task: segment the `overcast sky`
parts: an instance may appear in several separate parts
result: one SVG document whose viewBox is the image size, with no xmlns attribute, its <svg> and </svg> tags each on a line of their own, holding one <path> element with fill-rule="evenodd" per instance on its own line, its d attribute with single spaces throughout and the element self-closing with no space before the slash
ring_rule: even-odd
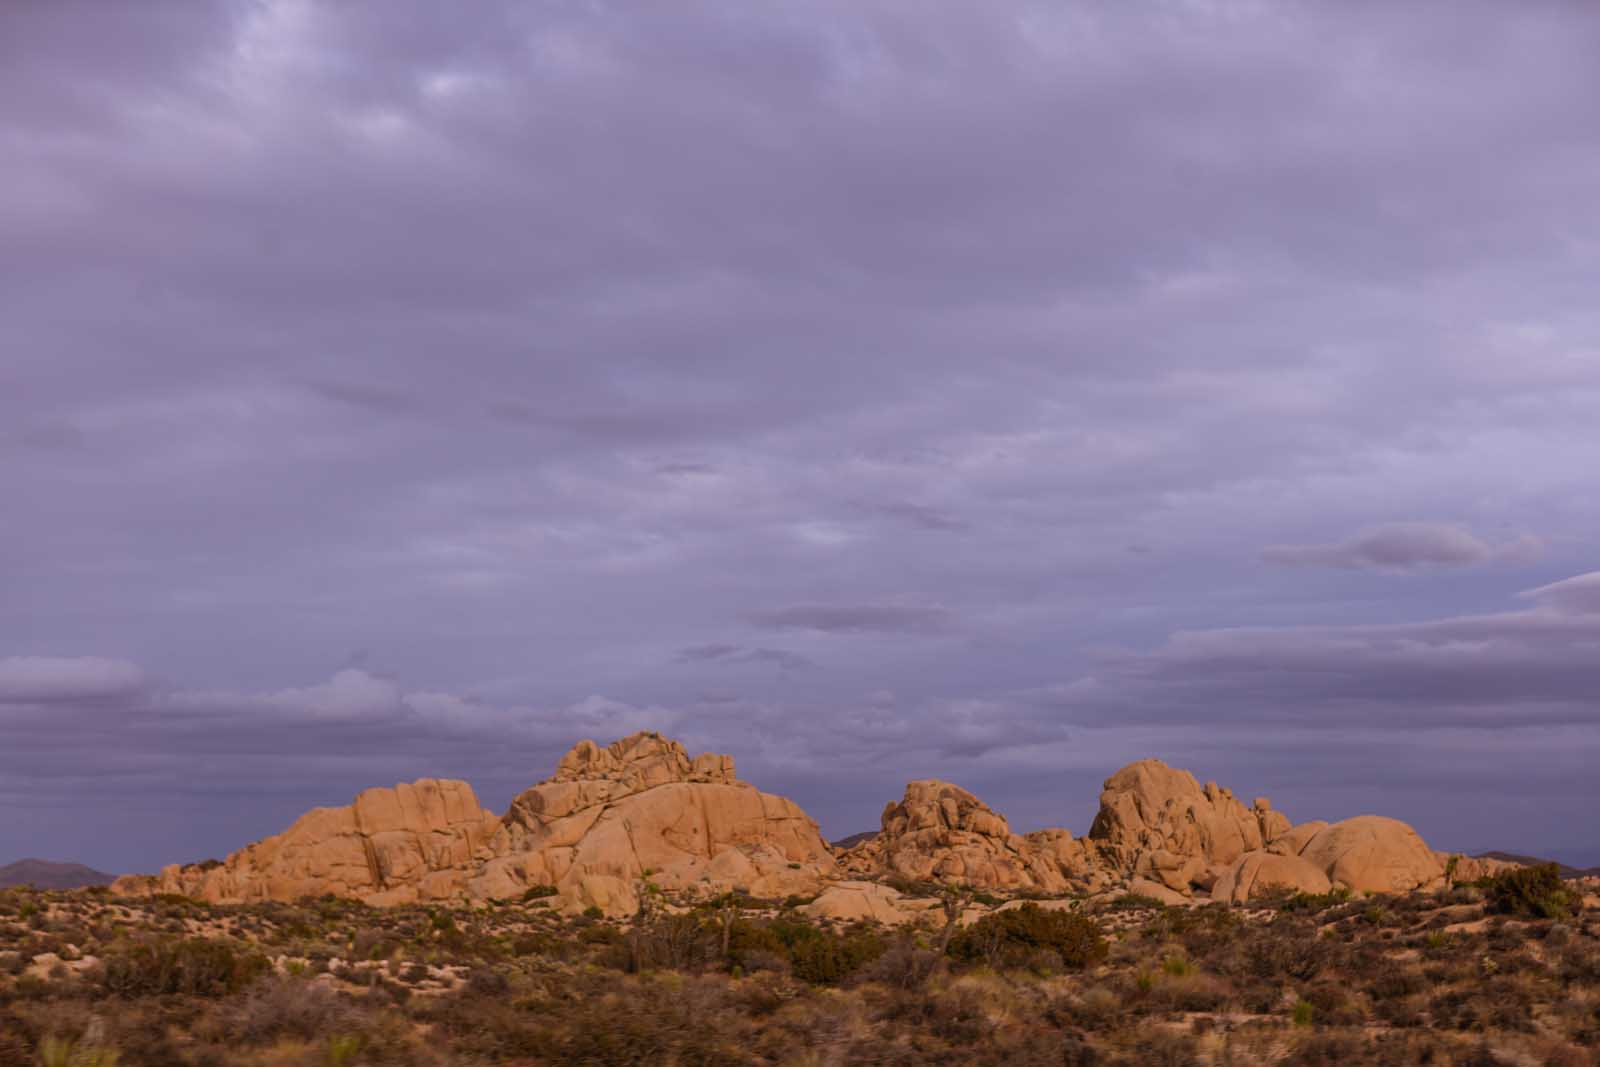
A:
<svg viewBox="0 0 1600 1067">
<path fill-rule="evenodd" d="M 1576 3 L 802 3 L 19 2 L 0 4 L 0 859 L 43 854 L 125 872 L 224 853 L 363 788 L 429 775 L 467 778 L 497 811 L 577 740 L 652 728 L 736 757 L 743 777 L 798 800 L 835 837 L 871 827 L 909 778 L 944 776 L 976 791 L 1021 827 L 1089 828 L 1101 780 L 1131 759 L 1156 755 L 1306 820 L 1378 812 L 1412 821 L 1436 848 L 1526 850 L 1600 864 L 1600 9 Z"/>
</svg>

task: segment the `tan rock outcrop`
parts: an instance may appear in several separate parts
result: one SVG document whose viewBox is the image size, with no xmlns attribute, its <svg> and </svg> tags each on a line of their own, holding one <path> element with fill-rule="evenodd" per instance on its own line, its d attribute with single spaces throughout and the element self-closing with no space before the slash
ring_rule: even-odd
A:
<svg viewBox="0 0 1600 1067">
<path fill-rule="evenodd" d="M 572 911 L 595 907 L 616 916 L 637 910 L 639 889 L 648 882 L 662 889 L 711 893 L 740 889 L 762 897 L 816 892 L 836 870 L 832 854 L 814 824 L 797 805 L 737 780 L 731 758 L 710 753 L 691 759 L 680 743 L 642 732 L 603 748 L 591 741 L 580 742 L 561 759 L 553 777 L 518 796 L 503 819 L 481 809 L 466 783 L 430 780 L 364 792 L 348 807 L 314 809 L 284 832 L 234 853 L 220 864 L 165 868 L 159 875 L 120 878 L 113 890 L 128 895 L 171 891 L 213 902 L 293 899 L 329 893 L 381 905 L 459 898 L 488 899 L 520 896 L 533 886 L 554 886 L 559 904 Z"/>
<path fill-rule="evenodd" d="M 902 800 L 885 806 L 878 835 L 844 852 L 839 861 L 845 870 L 863 877 L 898 877 L 988 889 L 1063 892 L 1090 868 L 1085 846 L 1065 830 L 1053 829 L 1022 835 L 1012 833 L 1004 817 L 966 790 L 942 780 L 921 780 L 908 783 Z"/>
<path fill-rule="evenodd" d="M 515 897 L 535 885 L 553 885 L 569 908 L 596 906 L 611 914 L 631 912 L 637 905 L 636 890 L 645 880 L 665 890 L 717 892 L 740 889 L 758 896 L 777 897 L 815 892 L 835 868 L 832 854 L 814 822 L 797 805 L 738 780 L 730 757 L 710 754 L 691 759 L 681 744 L 652 733 L 636 734 L 604 748 L 585 740 L 560 760 L 555 776 L 517 796 L 488 845 L 484 862 L 467 886 L 475 898 Z"/>
<path fill-rule="evenodd" d="M 1211 890 L 1212 900 L 1242 905 L 1269 889 L 1284 889 L 1312 894 L 1326 894 L 1332 887 L 1327 876 L 1320 868 L 1298 856 L 1259 851 L 1246 854 L 1223 872 Z"/>
<path fill-rule="evenodd" d="M 1181 894 L 1215 882 L 1221 871 L 1247 852 L 1257 851 L 1290 828 L 1288 819 L 1272 809 L 1266 797 L 1259 797 L 1248 810 L 1229 790 L 1209 781 L 1203 788 L 1193 775 L 1154 759 L 1139 761 L 1122 769 L 1105 781 L 1098 812 L 1089 835 L 1103 860 L 1117 871 L 1151 880 Z"/>
<path fill-rule="evenodd" d="M 1184 893 L 1175 890 L 1162 883 L 1140 877 L 1134 877 L 1129 880 L 1125 888 L 1127 894 L 1150 898 L 1169 906 L 1177 906 L 1190 903 L 1190 898 Z"/>
<path fill-rule="evenodd" d="M 358 898 L 381 906 L 462 896 L 475 855 L 486 846 L 500 824 L 496 816 L 480 807 L 471 786 L 461 781 L 425 779 L 413 783 L 365 790 L 349 806 L 312 809 L 283 832 L 241 849 L 219 865 L 170 866 L 156 876 L 130 876 L 114 882 L 113 891 L 124 894 L 159 892 L 178 893 L 211 902 L 287 900 L 326 894 Z"/>
<path fill-rule="evenodd" d="M 1334 886 L 1343 886 L 1360 893 L 1396 893 L 1426 887 L 1442 882 L 1445 867 L 1411 826 L 1391 818 L 1367 815 L 1353 818 L 1325 827 L 1305 845 L 1298 856 L 1324 871 Z"/>
<path fill-rule="evenodd" d="M 432 779 L 363 792 L 347 807 L 312 809 L 286 830 L 215 862 L 118 879 L 112 890 L 123 894 L 178 893 L 213 902 L 280 900 L 331 894 L 383 905 L 437 900 L 518 898 L 534 887 L 554 887 L 556 905 L 571 912 L 595 907 L 614 917 L 634 913 L 647 887 L 694 896 L 741 890 L 760 897 L 809 896 L 816 914 L 842 918 L 918 914 L 936 904 L 900 899 L 884 886 L 831 885 L 843 873 L 861 880 L 897 877 L 1007 893 L 1142 892 L 1173 902 L 1209 890 L 1219 899 L 1244 901 L 1269 884 L 1325 893 L 1324 883 L 1361 892 L 1398 892 L 1443 884 L 1448 854 L 1433 853 L 1409 825 L 1377 816 L 1294 826 L 1262 796 L 1247 808 L 1230 791 L 1153 759 L 1131 764 L 1107 779 L 1088 839 L 1057 828 L 1016 835 L 1001 815 L 964 789 L 940 780 L 916 780 L 882 814 L 880 832 L 836 855 L 798 805 L 738 780 L 732 758 L 714 753 L 691 757 L 680 743 L 646 731 L 605 746 L 582 740 L 560 759 L 552 776 L 519 795 L 502 818 L 482 809 L 467 783 Z M 1454 859 L 1458 882 L 1494 873 L 1494 861 Z"/>
<path fill-rule="evenodd" d="M 1459 854 L 1444 853 L 1435 851 L 1434 856 L 1445 868 L 1449 881 L 1455 884 L 1470 883 L 1494 876 L 1508 870 L 1520 868 L 1524 864 L 1488 857 L 1471 857 Z"/>
<path fill-rule="evenodd" d="M 799 913 L 809 918 L 834 920 L 847 922 L 873 921 L 895 926 L 913 920 L 927 913 L 941 909 L 940 902 L 930 899 L 924 900 L 908 898 L 889 886 L 867 881 L 846 881 L 830 885 L 813 901 L 797 909 Z"/>
<path fill-rule="evenodd" d="M 1323 820 L 1313 820 L 1292 827 L 1267 845 L 1266 851 L 1277 854 L 1291 856 L 1298 856 L 1309 842 L 1331 824 Z"/>
</svg>

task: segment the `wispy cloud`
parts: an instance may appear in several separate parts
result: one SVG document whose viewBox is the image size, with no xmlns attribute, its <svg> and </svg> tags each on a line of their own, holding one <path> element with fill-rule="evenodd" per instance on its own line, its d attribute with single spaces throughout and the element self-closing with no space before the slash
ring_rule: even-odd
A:
<svg viewBox="0 0 1600 1067">
<path fill-rule="evenodd" d="M 1373 526 L 1344 541 L 1325 544 L 1272 546 L 1262 551 L 1264 560 L 1284 565 L 1396 571 L 1412 571 L 1425 568 L 1473 566 L 1493 562 L 1528 563 L 1537 559 L 1544 547 L 1540 540 L 1528 534 L 1497 545 L 1484 541 L 1460 525 L 1431 522 L 1405 522 Z"/>
</svg>

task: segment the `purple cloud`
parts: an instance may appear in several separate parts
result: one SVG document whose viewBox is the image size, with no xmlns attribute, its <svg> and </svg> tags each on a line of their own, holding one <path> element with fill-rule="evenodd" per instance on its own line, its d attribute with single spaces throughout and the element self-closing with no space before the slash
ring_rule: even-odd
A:
<svg viewBox="0 0 1600 1067">
<path fill-rule="evenodd" d="M 1527 563 L 1538 557 L 1543 545 L 1528 534 L 1498 546 L 1487 543 L 1460 526 L 1443 523 L 1411 522 L 1386 524 L 1368 529 L 1345 541 L 1328 544 L 1271 546 L 1261 553 L 1266 561 L 1285 565 L 1405 571 L 1428 567 L 1472 566 L 1495 561 Z"/>
</svg>

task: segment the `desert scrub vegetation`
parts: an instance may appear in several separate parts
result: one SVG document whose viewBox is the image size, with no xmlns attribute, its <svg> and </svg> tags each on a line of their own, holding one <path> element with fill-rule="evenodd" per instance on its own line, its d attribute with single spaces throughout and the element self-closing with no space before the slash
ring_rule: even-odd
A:
<svg viewBox="0 0 1600 1067">
<path fill-rule="evenodd" d="M 642 1064 L 713 1065 L 1091 1065 L 1098 1067 L 1405 1064 L 1600 1067 L 1600 924 L 1575 895 L 1550 908 L 1556 887 L 1541 876 L 1383 901 L 1285 896 L 1259 907 L 1164 907 L 1151 901 L 1011 901 L 957 927 L 935 908 L 920 927 L 807 920 L 786 902 L 730 895 L 695 905 L 660 899 L 632 922 L 560 914 L 545 893 L 491 906 L 376 909 L 334 898 L 215 908 L 181 899 L 119 900 L 102 893 L 0 892 L 0 1065 L 98 1067 L 459 1067 Z"/>
<path fill-rule="evenodd" d="M 1558 866 L 1553 863 L 1504 871 L 1481 884 L 1487 895 L 1489 910 L 1495 913 L 1538 919 L 1565 919 L 1581 906 L 1581 896 L 1560 877 Z"/>
</svg>

